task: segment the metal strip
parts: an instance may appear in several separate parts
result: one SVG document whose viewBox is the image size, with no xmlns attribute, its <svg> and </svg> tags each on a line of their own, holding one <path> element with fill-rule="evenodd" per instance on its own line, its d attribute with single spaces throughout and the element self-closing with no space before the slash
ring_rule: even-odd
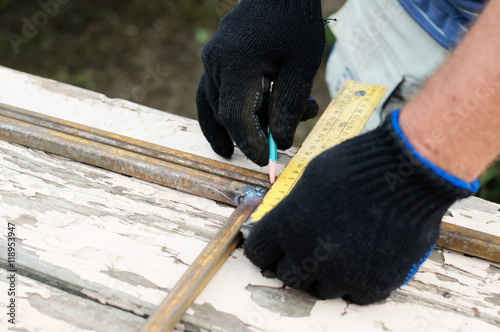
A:
<svg viewBox="0 0 500 332">
<path fill-rule="evenodd" d="M 269 189 L 271 185 L 266 174 L 236 166 L 231 164 L 217 161 L 174 149 L 135 139 L 90 127 L 56 118 L 46 115 L 6 105 L 0 103 L 0 115 L 70 135 L 136 153 L 155 158 L 179 165 L 252 185 Z"/>
<path fill-rule="evenodd" d="M 241 238 L 239 231 L 242 225 L 262 200 L 263 195 L 254 195 L 256 196 L 246 197 L 233 213 L 198 257 L 159 306 L 153 315 L 151 315 L 142 330 L 143 332 L 162 331 L 172 331 L 177 323 L 181 320 L 185 312 L 209 281 L 235 248 Z"/>
<path fill-rule="evenodd" d="M 496 236 L 482 232 L 448 223 L 446 222 L 441 222 L 440 236 L 437 243 L 440 247 L 456 251 L 473 256 L 478 257 L 500 263 L 500 238 Z"/>
<path fill-rule="evenodd" d="M 3 116 L 0 116 L 0 138 L 12 142 L 38 149 L 117 172 L 153 182 L 186 192 L 205 197 L 234 206 L 239 205 L 239 199 L 251 193 L 265 189 L 220 176 L 189 168 L 155 158 L 74 136 Z"/>
</svg>

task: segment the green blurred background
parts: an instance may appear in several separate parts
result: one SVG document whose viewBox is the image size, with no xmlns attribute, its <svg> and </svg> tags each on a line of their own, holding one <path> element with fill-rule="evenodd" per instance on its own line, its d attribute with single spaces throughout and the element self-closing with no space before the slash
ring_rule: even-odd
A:
<svg viewBox="0 0 500 332">
<path fill-rule="evenodd" d="M 236 5 L 237 0 L 185 0 L 173 2 L 156 0 L 144 1 L 133 0 L 127 1 L 108 0 L 94 1 L 56 0 L 24 1 L 14 0 L 0 0 L 0 65 L 100 92 L 112 98 L 122 98 L 158 109 L 196 119 L 196 106 L 194 100 L 198 80 L 204 70 L 199 57 L 201 49 L 216 30 L 221 17 Z M 500 164 L 497 163 L 488 169 L 481 178 L 482 188 L 478 195 L 486 199 L 500 202 Z M 312 94 L 316 99 L 321 109 L 325 109 L 330 100 L 324 79 L 324 61 L 315 80 Z M 337 10 L 346 0 L 323 1 L 323 9 L 325 17 Z M 311 120 L 299 126 L 295 145 L 299 145 L 315 123 Z M 152 70 L 160 74 L 159 84 L 144 88 L 142 81 Z M 328 34 L 329 43 L 334 37 Z"/>
</svg>

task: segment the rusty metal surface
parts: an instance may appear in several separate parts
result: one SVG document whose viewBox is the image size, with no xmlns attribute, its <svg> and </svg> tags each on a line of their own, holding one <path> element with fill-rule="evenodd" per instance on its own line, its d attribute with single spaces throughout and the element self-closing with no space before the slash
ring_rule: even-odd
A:
<svg viewBox="0 0 500 332">
<path fill-rule="evenodd" d="M 159 159 L 82 138 L 17 120 L 0 115 L 0 138 L 5 140 L 41 150 L 114 171 L 160 184 L 186 192 L 205 197 L 237 207 L 240 198 L 245 196 L 249 193 L 263 189 L 227 178 L 182 166 Z"/>
<path fill-rule="evenodd" d="M 462 227 L 448 223 L 442 221 L 440 232 L 440 236 L 437 245 L 441 247 L 464 253 L 469 255 L 486 259 L 495 262 L 500 263 L 500 238 L 496 236 L 471 229 Z"/>
<path fill-rule="evenodd" d="M 179 322 L 188 308 L 220 267 L 236 247 L 241 237 L 239 231 L 242 225 L 262 200 L 264 192 L 245 197 L 239 205 L 198 257 L 188 270 L 177 283 L 157 309 L 154 314 L 150 316 L 146 324 L 142 330 L 143 332 L 164 331 L 172 331 L 177 323 Z"/>
<path fill-rule="evenodd" d="M 147 142 L 131 138 L 75 123 L 63 120 L 42 114 L 14 107 L 8 105 L 0 104 L 0 115 L 70 135 L 136 153 L 166 161 L 175 164 L 207 173 L 230 179 L 251 185 L 269 189 L 271 185 L 266 174 L 206 158 Z"/>
</svg>

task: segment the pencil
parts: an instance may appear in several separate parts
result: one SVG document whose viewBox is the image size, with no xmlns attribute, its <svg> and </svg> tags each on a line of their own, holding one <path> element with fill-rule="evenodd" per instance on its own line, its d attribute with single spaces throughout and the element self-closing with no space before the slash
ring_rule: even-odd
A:
<svg viewBox="0 0 500 332">
<path fill-rule="evenodd" d="M 268 166 L 270 182 L 272 185 L 275 181 L 276 175 L 277 147 L 276 143 L 271 133 L 270 127 L 268 125 L 268 136 L 269 158 L 269 162 Z M 273 82 L 270 82 L 269 93 L 266 97 L 265 84 L 265 78 L 263 75 L 262 80 L 262 86 L 264 101 L 267 101 L 267 107 L 270 108 L 270 97 L 272 90 Z"/>
<path fill-rule="evenodd" d="M 275 181 L 276 173 L 277 149 L 277 146 L 275 141 L 273 137 L 272 136 L 270 128 L 268 128 L 268 134 L 269 156 L 269 174 L 270 182 L 272 185 Z"/>
</svg>

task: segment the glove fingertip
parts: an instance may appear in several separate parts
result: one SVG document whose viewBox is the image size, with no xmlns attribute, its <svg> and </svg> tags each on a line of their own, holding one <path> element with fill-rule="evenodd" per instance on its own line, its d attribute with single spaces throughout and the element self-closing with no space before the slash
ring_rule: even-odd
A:
<svg viewBox="0 0 500 332">
<path fill-rule="evenodd" d="M 271 106 L 271 115 L 269 120 L 269 124 L 271 131 L 279 149 L 287 149 L 291 147 L 293 143 L 296 130 L 299 123 L 303 116 L 305 108 L 305 103 L 291 100 L 287 103 L 283 100 L 275 100 Z"/>
<path fill-rule="evenodd" d="M 226 129 L 221 125 L 219 123 L 215 117 L 212 109 L 206 97 L 202 87 L 200 86 L 197 92 L 196 99 L 198 119 L 202 132 L 214 151 L 219 155 L 225 158 L 230 158 L 234 152 L 234 144 Z"/>
<path fill-rule="evenodd" d="M 211 143 L 211 146 L 214 151 L 215 152 L 222 157 L 228 159 L 233 155 L 234 151 L 234 146 L 232 142 L 229 144 L 225 144 L 222 142 L 218 142 L 214 143 Z"/>
<path fill-rule="evenodd" d="M 278 149 L 285 150 L 289 148 L 293 145 L 296 129 L 298 125 L 298 122 L 294 121 L 284 125 L 276 125 L 272 127 L 277 128 L 273 133 L 276 132 L 277 133 L 275 139 L 277 143 Z M 310 97 L 305 104 L 304 111 L 299 121 L 305 121 L 316 117 L 319 111 L 319 106 L 314 98 Z"/>
<path fill-rule="evenodd" d="M 310 119 L 316 117 L 319 111 L 319 106 L 315 99 L 313 97 L 309 97 L 309 99 L 306 103 L 306 105 L 304 113 L 302 116 L 301 121 L 305 121 Z"/>
<path fill-rule="evenodd" d="M 198 120 L 203 133 L 213 150 L 217 154 L 224 158 L 229 158 L 233 155 L 234 151 L 234 145 L 229 135 L 226 130 L 215 121 L 215 119 L 204 119 L 203 117 L 199 117 Z"/>
<path fill-rule="evenodd" d="M 260 151 L 250 147 L 248 148 L 243 147 L 241 148 L 243 153 L 251 160 L 258 165 L 262 167 L 267 165 L 269 161 L 269 154 L 267 146 L 264 145 L 263 149 Z"/>
<path fill-rule="evenodd" d="M 298 124 L 284 123 L 277 119 L 277 121 L 273 121 L 273 119 L 270 119 L 269 128 L 270 129 L 277 146 L 278 150 L 285 150 L 290 148 L 293 144 L 296 129 Z"/>
</svg>

